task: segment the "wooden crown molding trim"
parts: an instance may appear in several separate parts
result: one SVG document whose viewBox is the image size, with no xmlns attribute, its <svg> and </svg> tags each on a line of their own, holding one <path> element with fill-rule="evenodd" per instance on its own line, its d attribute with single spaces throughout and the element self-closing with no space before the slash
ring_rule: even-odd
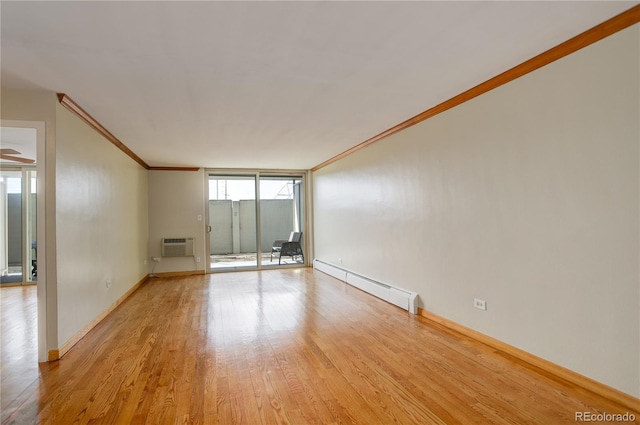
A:
<svg viewBox="0 0 640 425">
<path fill-rule="evenodd" d="M 156 166 L 152 166 L 148 168 L 148 170 L 163 171 L 199 171 L 201 167 L 176 167 Z"/>
<path fill-rule="evenodd" d="M 145 169 L 149 169 L 149 165 L 139 157 L 110 132 L 88 113 L 67 95 L 63 93 L 58 93 L 57 95 L 60 103 L 80 118 L 104 137 L 139 164 Z"/>
<path fill-rule="evenodd" d="M 460 94 L 405 121 L 313 167 L 310 171 L 316 171 L 376 142 L 401 131 L 501 86 L 560 59 L 633 25 L 640 22 L 640 4 L 578 35 L 524 62 Z"/>
<path fill-rule="evenodd" d="M 552 362 L 534 355 L 526 351 L 474 330 L 426 310 L 419 308 L 417 313 L 431 322 L 435 323 L 449 330 L 465 336 L 493 348 L 529 365 L 536 367 L 557 377 L 622 405 L 637 412 L 640 405 L 640 400 L 630 395 Z"/>
</svg>

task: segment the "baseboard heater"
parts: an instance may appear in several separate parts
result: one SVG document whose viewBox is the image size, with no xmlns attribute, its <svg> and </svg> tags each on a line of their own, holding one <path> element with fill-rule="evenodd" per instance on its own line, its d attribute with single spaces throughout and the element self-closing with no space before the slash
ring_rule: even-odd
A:
<svg viewBox="0 0 640 425">
<path fill-rule="evenodd" d="M 418 310 L 418 294 L 410 291 L 373 280 L 321 260 L 315 259 L 313 263 L 314 268 L 322 272 L 332 276 L 353 286 L 399 307 L 404 309 L 413 314 L 417 314 Z"/>
</svg>

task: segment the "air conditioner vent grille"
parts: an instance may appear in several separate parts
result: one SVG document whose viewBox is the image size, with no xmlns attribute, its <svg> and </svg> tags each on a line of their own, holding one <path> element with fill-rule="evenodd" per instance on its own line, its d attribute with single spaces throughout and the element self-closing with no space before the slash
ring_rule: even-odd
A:
<svg viewBox="0 0 640 425">
<path fill-rule="evenodd" d="M 162 250 L 162 257 L 188 257 L 194 255 L 194 238 L 161 238 Z"/>
</svg>

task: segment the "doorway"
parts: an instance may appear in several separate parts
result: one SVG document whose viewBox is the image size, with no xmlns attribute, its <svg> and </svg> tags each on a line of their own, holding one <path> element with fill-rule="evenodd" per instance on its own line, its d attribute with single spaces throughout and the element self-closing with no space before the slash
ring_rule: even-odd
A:
<svg viewBox="0 0 640 425">
<path fill-rule="evenodd" d="M 263 255 L 262 266 L 267 267 L 273 267 L 285 265 L 304 265 L 304 253 L 305 229 L 304 188 L 304 180 L 302 175 L 261 175 L 259 180 L 260 184 L 260 214 L 261 236 L 261 247 Z M 300 244 L 301 250 L 294 252 L 282 250 L 282 243 L 285 241 L 289 242 L 290 237 Z"/>
<path fill-rule="evenodd" d="M 279 173 L 254 171 L 250 173 L 235 174 L 211 172 L 207 173 L 207 219 L 209 260 L 208 271 L 218 271 L 267 268 L 272 267 L 298 267 L 306 265 L 304 256 L 305 206 L 304 196 L 305 172 Z M 282 243 L 288 241 L 294 233 L 296 237 L 296 242 L 300 245 L 293 256 L 291 251 L 281 251 Z"/>
<path fill-rule="evenodd" d="M 209 194 L 208 199 L 209 212 L 208 216 L 209 242 L 209 265 L 211 270 L 246 269 L 257 268 L 258 262 L 256 212 L 256 175 L 224 175 L 210 174 L 208 181 Z"/>
<path fill-rule="evenodd" d="M 4 286 L 9 285 L 32 284 L 37 280 L 37 212 L 36 155 L 37 133 L 35 128 L 3 127 L 2 126 L 2 147 L 0 154 L 0 284 Z"/>
<path fill-rule="evenodd" d="M 37 340 L 33 346 L 37 346 L 37 353 L 29 353 L 35 362 L 46 362 L 48 358 L 47 335 L 47 296 L 46 261 L 45 202 L 46 198 L 45 171 L 45 123 L 41 121 L 3 120 L 0 124 L 0 139 L 2 146 L 0 161 L 0 230 L 2 237 L 0 241 L 0 271 L 5 275 L 21 275 L 10 279 L 20 281 L 0 284 L 0 286 L 27 285 L 36 284 L 37 308 Z M 3 318 L 3 325 L 13 328 L 22 324 L 5 322 Z M 15 354 L 26 360 L 26 353 L 19 351 Z M 12 320 L 21 320 L 19 315 L 12 315 Z M 51 327 L 55 327 L 55 320 L 51 320 Z M 12 241 L 9 241 L 10 228 Z M 0 288 L 0 295 L 2 290 L 12 288 Z M 10 213 L 14 217 L 9 221 Z"/>
<path fill-rule="evenodd" d="M 37 249 L 36 210 L 37 206 L 36 191 L 36 170 L 31 168 L 14 168 L 0 165 L 0 231 L 2 235 L 0 247 L 0 284 L 5 285 L 34 284 L 37 280 Z"/>
</svg>

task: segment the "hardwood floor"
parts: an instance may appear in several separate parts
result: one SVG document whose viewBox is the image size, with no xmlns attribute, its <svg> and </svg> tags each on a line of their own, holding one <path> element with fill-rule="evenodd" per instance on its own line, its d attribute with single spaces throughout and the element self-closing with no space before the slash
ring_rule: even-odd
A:
<svg viewBox="0 0 640 425">
<path fill-rule="evenodd" d="M 18 407 L 17 403 L 22 393 L 36 380 L 38 375 L 37 340 L 37 288 L 34 284 L 29 286 L 17 286 L 0 288 L 1 334 L 0 393 L 0 405 L 1 417 L 3 421 Z"/>
<path fill-rule="evenodd" d="M 623 414 L 629 410 L 558 379 L 488 347 L 397 308 L 312 269 L 288 269 L 149 280 L 59 361 L 40 365 L 34 376 L 25 376 L 27 391 L 13 391 L 16 380 L 5 381 L 3 360 L 2 388 L 19 406 L 2 423 L 85 424 L 473 424 L 549 424 L 576 423 L 575 412 Z M 632 412 L 639 424 L 640 412 Z"/>
</svg>

